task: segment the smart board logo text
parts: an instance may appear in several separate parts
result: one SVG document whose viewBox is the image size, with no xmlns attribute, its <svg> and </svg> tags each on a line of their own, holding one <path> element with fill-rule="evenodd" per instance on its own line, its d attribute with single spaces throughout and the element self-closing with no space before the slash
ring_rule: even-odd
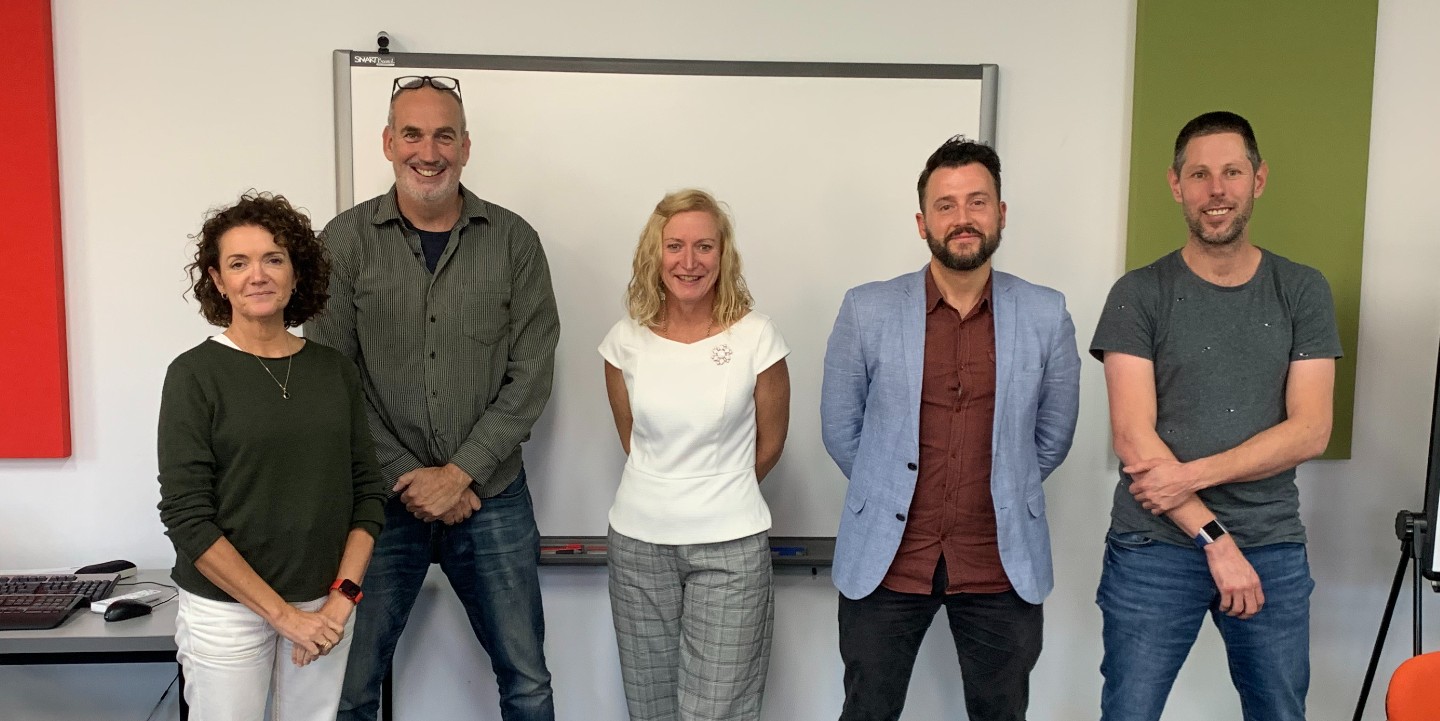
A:
<svg viewBox="0 0 1440 721">
<path fill-rule="evenodd" d="M 355 55 L 353 58 L 353 64 L 367 64 L 379 67 L 395 67 L 395 59 L 377 55 Z"/>
</svg>

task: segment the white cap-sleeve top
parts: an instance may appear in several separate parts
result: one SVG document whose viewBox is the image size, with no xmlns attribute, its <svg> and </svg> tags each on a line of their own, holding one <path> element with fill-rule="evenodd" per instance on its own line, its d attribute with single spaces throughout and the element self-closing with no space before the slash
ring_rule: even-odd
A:
<svg viewBox="0 0 1440 721">
<path fill-rule="evenodd" d="M 756 418 L 754 391 L 758 374 L 787 356 L 790 350 L 768 316 L 752 311 L 725 331 L 689 345 L 665 339 L 627 317 L 614 325 L 598 348 L 602 357 L 623 372 L 633 419 L 629 454 L 609 517 L 610 526 L 619 533 L 645 542 L 667 545 L 710 543 L 742 538 L 771 528 L 771 516 L 756 479 Z"/>
</svg>

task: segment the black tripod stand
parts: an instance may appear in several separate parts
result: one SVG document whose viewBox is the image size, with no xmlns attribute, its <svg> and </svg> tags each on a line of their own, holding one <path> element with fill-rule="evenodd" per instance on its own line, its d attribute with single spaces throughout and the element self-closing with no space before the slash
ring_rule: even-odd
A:
<svg viewBox="0 0 1440 721">
<path fill-rule="evenodd" d="M 1401 554 L 1364 679 L 1352 721 L 1360 721 L 1372 686 L 1382 648 L 1388 632 L 1407 566 L 1413 562 L 1412 573 L 1413 656 L 1421 655 L 1422 623 L 1422 590 L 1421 573 L 1423 540 L 1427 534 L 1428 524 L 1424 515 L 1408 511 L 1400 511 L 1396 516 L 1395 532 L 1402 545 Z"/>
</svg>

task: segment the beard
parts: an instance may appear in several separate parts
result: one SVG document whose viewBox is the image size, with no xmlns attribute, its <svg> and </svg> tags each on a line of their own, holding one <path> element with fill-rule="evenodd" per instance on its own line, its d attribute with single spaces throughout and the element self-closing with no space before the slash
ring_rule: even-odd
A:
<svg viewBox="0 0 1440 721">
<path fill-rule="evenodd" d="M 1223 227 L 1213 232 L 1204 227 L 1204 213 L 1198 210 L 1192 214 L 1187 208 L 1185 212 L 1185 219 L 1191 235 L 1206 245 L 1216 247 L 1228 246 L 1236 242 L 1244 235 L 1253 210 L 1253 198 L 1249 198 L 1243 205 L 1238 205 L 1232 213 L 1232 218 L 1228 227 Z"/>
<path fill-rule="evenodd" d="M 397 183 L 399 190 L 414 200 L 423 203 L 430 203 L 449 198 L 458 193 L 459 183 L 458 173 L 453 173 L 447 176 L 446 182 L 438 186 L 420 186 L 412 177 L 408 176 L 408 168 L 406 173 L 397 177 Z"/>
<path fill-rule="evenodd" d="M 948 269 L 959 271 L 972 271 L 984 265 L 993 255 L 999 247 L 1001 239 L 1001 231 L 997 229 L 993 235 L 983 233 L 975 225 L 965 225 L 954 228 L 942 238 L 926 224 L 926 239 L 933 256 Z M 969 232 L 980 237 L 980 244 L 974 251 L 967 254 L 952 252 L 948 247 L 949 240 Z"/>
</svg>

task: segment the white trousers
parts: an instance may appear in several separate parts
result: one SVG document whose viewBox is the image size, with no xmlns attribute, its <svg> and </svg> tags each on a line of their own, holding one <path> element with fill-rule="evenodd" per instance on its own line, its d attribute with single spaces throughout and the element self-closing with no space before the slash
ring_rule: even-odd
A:
<svg viewBox="0 0 1440 721">
<path fill-rule="evenodd" d="M 177 657 L 185 676 L 185 699 L 190 707 L 190 721 L 263 721 L 267 700 L 273 693 L 272 714 L 273 721 L 335 721 L 340 692 L 348 657 L 354 614 L 348 621 L 344 636 L 330 652 L 301 669 L 291 661 L 293 644 L 243 604 L 210 600 L 181 590 L 178 595 Z M 324 604 L 325 597 L 311 601 L 291 604 L 302 611 L 316 611 Z"/>
</svg>

